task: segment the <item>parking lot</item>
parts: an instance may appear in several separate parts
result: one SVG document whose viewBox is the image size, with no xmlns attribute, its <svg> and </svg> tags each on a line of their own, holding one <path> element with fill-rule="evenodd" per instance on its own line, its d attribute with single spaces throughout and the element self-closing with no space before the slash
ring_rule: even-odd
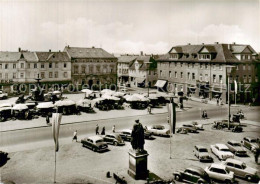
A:
<svg viewBox="0 0 260 184">
<path fill-rule="evenodd" d="M 249 125 L 244 128 L 244 133 L 234 133 L 221 130 L 211 130 L 211 119 L 205 121 L 204 130 L 197 134 L 175 134 L 172 138 L 158 137 L 154 140 L 146 140 L 145 147 L 149 154 L 148 161 L 148 169 L 153 173 L 164 179 L 173 179 L 172 173 L 180 169 L 184 169 L 188 167 L 197 166 L 204 168 L 211 163 L 201 163 L 193 154 L 194 145 L 201 144 L 209 149 L 211 144 L 221 143 L 225 143 L 229 140 L 234 140 L 241 141 L 246 136 L 258 136 L 260 131 L 259 126 Z M 60 140 L 60 149 L 57 155 L 57 182 L 60 183 L 114 183 L 114 179 L 106 177 L 106 172 L 117 173 L 125 177 L 128 183 L 144 183 L 144 181 L 136 181 L 129 177 L 127 173 L 128 165 L 128 151 L 131 147 L 130 143 L 126 141 L 126 145 L 116 147 L 109 144 L 109 151 L 102 153 L 96 153 L 84 147 L 79 143 L 72 143 L 70 138 Z M 17 183 L 42 183 L 49 183 L 53 181 L 54 159 L 54 147 L 45 147 L 26 151 L 10 153 L 10 159 L 6 165 L 2 167 L 2 178 L 11 180 Z M 259 165 L 255 164 L 253 155 L 248 149 L 249 157 L 239 157 L 235 156 L 235 158 L 245 162 L 247 165 L 259 170 Z M 220 162 L 211 152 L 215 163 Z M 79 139 L 83 138 L 91 135 L 80 135 Z M 245 180 L 237 179 L 242 183 L 247 183 Z M 145 122 L 144 125 L 150 125 Z M 171 146 L 171 155 L 170 153 Z"/>
</svg>

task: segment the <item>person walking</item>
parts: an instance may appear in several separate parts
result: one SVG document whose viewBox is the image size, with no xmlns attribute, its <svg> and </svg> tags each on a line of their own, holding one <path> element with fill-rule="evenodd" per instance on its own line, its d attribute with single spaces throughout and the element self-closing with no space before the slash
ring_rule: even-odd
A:
<svg viewBox="0 0 260 184">
<path fill-rule="evenodd" d="M 105 127 L 103 127 L 102 130 L 101 135 L 105 135 Z"/>
<path fill-rule="evenodd" d="M 219 106 L 219 98 L 217 98 L 217 106 Z"/>
<path fill-rule="evenodd" d="M 97 123 L 96 128 L 96 135 L 99 135 L 99 125 Z"/>
<path fill-rule="evenodd" d="M 254 148 L 253 152 L 254 154 L 255 159 L 255 163 L 258 164 L 258 158 L 260 153 L 260 149 L 258 148 Z"/>
<path fill-rule="evenodd" d="M 73 132 L 73 137 L 72 141 L 75 140 L 76 140 L 77 143 L 77 130 L 75 130 L 74 134 Z"/>
<path fill-rule="evenodd" d="M 50 123 L 50 119 L 49 114 L 47 114 L 46 119 L 46 124 L 48 125 Z"/>
<path fill-rule="evenodd" d="M 115 125 L 113 125 L 112 130 L 113 133 L 115 133 Z"/>
</svg>

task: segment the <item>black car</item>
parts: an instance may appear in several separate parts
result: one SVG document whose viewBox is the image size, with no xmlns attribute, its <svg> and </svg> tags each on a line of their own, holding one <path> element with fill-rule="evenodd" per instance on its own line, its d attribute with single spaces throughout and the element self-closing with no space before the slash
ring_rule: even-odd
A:
<svg viewBox="0 0 260 184">
<path fill-rule="evenodd" d="M 98 136 L 93 136 L 91 137 L 85 138 L 81 140 L 81 142 L 83 147 L 86 147 L 94 151 L 95 152 L 100 152 L 108 150 L 108 146 L 107 143 L 105 143 L 102 137 Z"/>
<path fill-rule="evenodd" d="M 198 183 L 202 184 L 207 183 L 212 183 L 210 178 L 206 172 L 202 168 L 198 167 L 191 167 L 193 168 L 188 168 L 183 171 L 178 171 L 173 173 L 175 180 L 180 181 L 184 181 L 190 183 Z"/>
<path fill-rule="evenodd" d="M 103 138 L 103 139 L 106 143 L 115 145 L 116 146 L 121 145 L 125 145 L 124 141 L 118 133 L 112 133 L 110 134 L 106 134 Z"/>
</svg>

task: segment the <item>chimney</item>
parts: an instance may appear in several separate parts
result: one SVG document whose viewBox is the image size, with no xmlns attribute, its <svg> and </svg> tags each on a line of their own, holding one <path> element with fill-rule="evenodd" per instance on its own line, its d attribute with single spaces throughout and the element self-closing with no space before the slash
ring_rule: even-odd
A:
<svg viewBox="0 0 260 184">
<path fill-rule="evenodd" d="M 18 51 L 19 52 L 21 52 L 21 48 L 19 46 Z"/>
<path fill-rule="evenodd" d="M 219 42 L 215 42 L 215 44 L 219 44 Z"/>
<path fill-rule="evenodd" d="M 236 42 L 231 43 L 234 45 L 236 45 Z"/>
<path fill-rule="evenodd" d="M 201 44 L 204 45 L 204 43 Z"/>
<path fill-rule="evenodd" d="M 191 45 L 191 43 L 186 44 L 189 45 Z"/>
<path fill-rule="evenodd" d="M 51 52 L 51 49 L 49 49 L 49 52 Z"/>
<path fill-rule="evenodd" d="M 143 56 L 143 51 L 142 52 L 141 50 L 140 55 Z"/>
<path fill-rule="evenodd" d="M 93 45 L 92 48 L 95 48 Z"/>
</svg>

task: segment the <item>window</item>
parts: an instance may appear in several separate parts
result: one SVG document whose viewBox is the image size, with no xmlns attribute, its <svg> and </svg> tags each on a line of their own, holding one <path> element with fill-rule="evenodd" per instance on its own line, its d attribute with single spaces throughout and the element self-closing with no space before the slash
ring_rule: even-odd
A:
<svg viewBox="0 0 260 184">
<path fill-rule="evenodd" d="M 208 82 L 208 74 L 205 74 L 205 81 Z"/>
<path fill-rule="evenodd" d="M 188 68 L 190 68 L 190 63 L 188 63 Z"/>
<path fill-rule="evenodd" d="M 195 73 L 192 73 L 192 80 L 195 80 Z"/>
<path fill-rule="evenodd" d="M 44 68 L 44 64 L 42 62 L 41 67 L 42 68 Z"/>
<path fill-rule="evenodd" d="M 119 68 L 119 73 L 121 73 L 121 68 Z"/>
<path fill-rule="evenodd" d="M 243 80 L 244 83 L 248 82 L 247 81 L 247 77 L 248 76 L 244 75 Z"/>
<path fill-rule="evenodd" d="M 239 65 L 236 65 L 236 70 L 239 70 Z"/>
<path fill-rule="evenodd" d="M 222 64 L 219 64 L 219 70 L 222 70 Z"/>
<path fill-rule="evenodd" d="M 35 62 L 34 67 L 35 68 L 37 68 L 37 64 Z"/>
<path fill-rule="evenodd" d="M 64 68 L 67 68 L 67 64 L 65 62 L 64 64 Z"/>
<path fill-rule="evenodd" d="M 45 73 L 43 72 L 41 72 L 41 77 L 42 79 L 45 78 Z"/>
<path fill-rule="evenodd" d="M 49 72 L 49 78 L 52 78 L 53 77 L 53 73 L 51 72 Z"/>
<path fill-rule="evenodd" d="M 249 75 L 248 78 L 248 82 L 251 83 L 252 81 L 251 75 Z"/>
<path fill-rule="evenodd" d="M 30 63 L 29 62 L 27 66 L 28 66 L 29 69 L 30 67 Z"/>
<path fill-rule="evenodd" d="M 2 69 L 2 64 L 0 64 L 0 69 Z"/>
<path fill-rule="evenodd" d="M 100 70 L 100 66 L 98 64 L 96 67 L 96 72 L 98 72 L 99 74 Z M 113 72 L 111 69 L 111 74 Z"/>
<path fill-rule="evenodd" d="M 208 69 L 208 64 L 205 64 L 205 69 Z"/>
<path fill-rule="evenodd" d="M 113 69 L 112 67 L 110 72 L 113 73 Z"/>
<path fill-rule="evenodd" d="M 5 64 L 5 69 L 8 69 L 8 64 Z"/>
<path fill-rule="evenodd" d="M 160 76 L 162 76 L 162 70 L 160 70 Z"/>
<path fill-rule="evenodd" d="M 74 73 L 77 74 L 78 72 L 78 66 L 76 66 L 78 65 L 74 66 Z"/>
<path fill-rule="evenodd" d="M 246 65 L 243 65 L 243 70 L 246 70 Z"/>
<path fill-rule="evenodd" d="M 189 81 L 191 79 L 190 72 L 187 73 L 188 79 Z"/>
<path fill-rule="evenodd" d="M 21 63 L 21 68 L 24 68 L 24 63 Z"/>
<path fill-rule="evenodd" d="M 177 67 L 177 62 L 175 62 L 175 67 Z"/>
<path fill-rule="evenodd" d="M 203 69 L 203 65 L 204 64 L 200 63 L 200 69 Z"/>
<path fill-rule="evenodd" d="M 93 73 L 93 66 L 89 66 L 89 73 Z"/>
<path fill-rule="evenodd" d="M 52 63 L 49 63 L 49 68 L 52 68 Z"/>
<path fill-rule="evenodd" d="M 182 65 L 184 64 L 180 63 L 180 67 L 182 67 Z"/>
<path fill-rule="evenodd" d="M 2 79 L 2 73 L 0 73 L 0 79 Z"/>
<path fill-rule="evenodd" d="M 242 166 L 237 164 L 235 164 L 235 168 L 240 169 L 242 169 Z"/>
<path fill-rule="evenodd" d="M 175 78 L 177 78 L 177 72 L 175 72 Z"/>
<path fill-rule="evenodd" d="M 20 78 L 24 78 L 24 73 L 20 73 Z"/>
<path fill-rule="evenodd" d="M 16 79 L 16 73 L 13 73 L 13 79 Z"/>
<path fill-rule="evenodd" d="M 58 78 L 58 72 L 55 72 L 54 77 L 57 78 Z"/>
<path fill-rule="evenodd" d="M 199 54 L 199 59 L 202 60 L 206 60 L 210 59 L 210 54 Z"/>
<path fill-rule="evenodd" d="M 170 79 L 172 76 L 171 75 L 171 71 L 169 71 L 169 75 Z"/>
<path fill-rule="evenodd" d="M 170 58 L 174 59 L 178 59 L 178 54 L 170 54 Z"/>
<path fill-rule="evenodd" d="M 199 80 L 202 81 L 203 79 L 203 77 L 201 73 L 200 76 Z"/>
<path fill-rule="evenodd" d="M 82 74 L 86 73 L 86 68 L 87 67 L 83 66 L 81 68 L 81 73 L 84 73 Z"/>
<path fill-rule="evenodd" d="M 213 82 L 216 83 L 216 75 L 213 75 Z"/>
<path fill-rule="evenodd" d="M 66 72 L 65 71 L 63 75 L 65 79 L 66 78 L 68 77 L 68 73 Z"/>
<path fill-rule="evenodd" d="M 181 72 L 181 78 L 183 78 L 183 72 Z"/>
<path fill-rule="evenodd" d="M 215 64 L 213 64 L 213 70 L 215 70 Z"/>
<path fill-rule="evenodd" d="M 219 75 L 219 83 L 220 83 L 224 82 L 222 80 L 222 75 Z"/>
<path fill-rule="evenodd" d="M 16 67 L 16 64 L 13 64 L 13 69 L 17 68 Z"/>
<path fill-rule="evenodd" d="M 234 164 L 229 162 L 228 161 L 227 166 L 234 167 Z"/>
</svg>

